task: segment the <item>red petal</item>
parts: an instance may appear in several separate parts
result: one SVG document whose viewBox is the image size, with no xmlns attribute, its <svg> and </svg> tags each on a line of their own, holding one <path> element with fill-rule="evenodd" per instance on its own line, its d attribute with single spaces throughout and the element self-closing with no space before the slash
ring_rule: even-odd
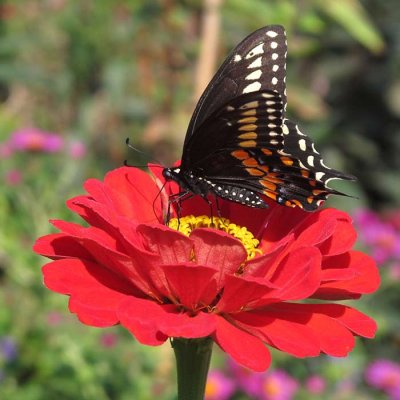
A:
<svg viewBox="0 0 400 400">
<path fill-rule="evenodd" d="M 225 275 L 235 273 L 240 267 L 247 257 L 247 253 L 241 242 L 230 235 L 226 233 L 216 231 L 212 229 L 201 228 L 193 230 L 189 238 L 194 241 L 195 257 L 197 264 L 213 266 L 217 267 L 219 271 L 218 284 L 219 290 L 224 284 Z"/>
<path fill-rule="evenodd" d="M 310 304 L 306 306 L 308 307 L 310 311 L 324 314 L 338 321 L 357 335 L 368 338 L 374 338 L 377 328 L 376 322 L 366 315 L 353 308 L 339 304 Z"/>
<path fill-rule="evenodd" d="M 103 267 L 91 262 L 74 259 L 65 259 L 56 261 L 46 264 L 43 268 L 44 282 L 47 287 L 52 290 L 59 293 L 71 295 L 70 306 L 70 311 L 77 314 L 82 322 L 89 325 L 101 327 L 114 325 L 119 322 L 116 313 L 119 303 L 128 296 L 131 289 L 130 285 Z"/>
<path fill-rule="evenodd" d="M 128 167 L 121 167 L 110 172 L 106 175 L 103 183 L 93 179 L 86 181 L 84 187 L 98 202 L 111 207 L 119 214 L 141 223 L 149 223 L 158 222 L 157 216 L 161 219 L 161 211 L 158 203 L 154 203 L 159 191 L 154 182 L 148 174 L 136 168 Z"/>
<path fill-rule="evenodd" d="M 32 249 L 37 253 L 48 257 L 53 259 L 68 258 L 78 258 L 93 261 L 92 257 L 88 251 L 71 237 L 65 234 L 61 233 L 54 234 L 50 234 L 42 237 L 37 240 Z"/>
<path fill-rule="evenodd" d="M 315 293 L 314 297 L 318 298 L 333 299 L 340 299 L 354 297 L 352 294 L 365 294 L 374 292 L 379 287 L 380 281 L 379 272 L 373 259 L 364 253 L 356 251 L 351 251 L 342 255 L 326 258 L 323 263 L 324 267 L 324 281 L 319 290 Z"/>
<path fill-rule="evenodd" d="M 319 340 L 321 349 L 324 353 L 338 357 L 345 356 L 351 351 L 354 346 L 355 341 L 353 336 L 345 326 L 335 318 L 325 315 L 324 305 L 318 304 L 303 304 L 281 303 L 270 307 L 271 311 L 271 315 L 275 315 L 279 318 L 284 318 L 305 325 L 311 329 Z"/>
<path fill-rule="evenodd" d="M 343 215 L 343 217 L 337 219 L 335 229 L 330 238 L 328 239 L 319 246 L 320 250 L 323 255 L 334 255 L 343 253 L 351 249 L 355 242 L 358 235 L 352 225 L 352 222 L 349 215 Z"/>
<path fill-rule="evenodd" d="M 230 313 L 238 312 L 243 309 L 252 308 L 258 303 L 260 298 L 268 295 L 271 291 L 271 287 L 275 287 L 268 283 L 268 281 L 264 280 L 263 281 L 251 279 L 251 277 L 245 277 L 230 275 L 225 277 L 225 287 L 221 298 L 217 305 L 218 310 L 219 312 Z"/>
<path fill-rule="evenodd" d="M 87 250 L 98 263 L 106 267 L 113 272 L 131 282 L 132 286 L 132 291 L 135 287 L 145 293 L 153 292 L 157 290 L 151 285 L 159 282 L 149 280 L 149 272 L 153 272 L 151 266 L 157 265 L 154 258 L 158 258 L 150 254 L 140 254 L 138 251 L 136 257 L 131 257 L 116 250 L 117 243 L 114 238 L 110 237 L 107 233 L 94 227 L 84 228 L 75 224 L 62 221 L 53 221 L 54 225 L 66 233 L 70 235 Z M 142 268 L 144 264 L 149 268 Z"/>
<path fill-rule="evenodd" d="M 200 313 L 192 317 L 185 313 L 181 313 L 175 305 L 160 305 L 152 301 L 131 297 L 120 307 L 118 314 L 122 325 L 130 331 L 141 343 L 151 345 L 161 344 L 168 337 L 173 337 L 196 338 L 209 336 L 215 331 L 215 316 L 212 314 Z"/>
<path fill-rule="evenodd" d="M 331 237 L 337 225 L 337 219 L 346 214 L 333 209 L 324 209 L 311 214 L 297 229 L 299 233 L 295 245 L 297 247 L 304 245 L 311 246 L 321 244 Z"/>
<path fill-rule="evenodd" d="M 191 258 L 191 253 L 193 249 L 193 244 L 192 240 L 180 233 L 165 226 L 159 225 L 138 225 L 137 230 L 138 234 L 142 235 L 147 249 L 160 257 L 160 262 L 164 264 L 170 264 L 183 263 L 189 261 Z"/>
<path fill-rule="evenodd" d="M 195 264 L 187 264 L 185 265 L 178 265 L 164 266 L 163 269 L 169 287 L 173 297 L 179 303 L 189 310 L 194 310 L 206 307 L 212 303 L 217 294 L 217 286 L 215 276 L 217 274 L 217 270 L 213 268 L 194 265 Z"/>
<path fill-rule="evenodd" d="M 298 357 L 309 357 L 319 355 L 321 351 L 318 338 L 310 328 L 300 323 L 289 320 L 285 320 L 285 312 L 278 316 L 274 313 L 272 318 L 268 313 L 268 309 L 238 314 L 232 317 L 246 329 L 278 349 Z"/>
<path fill-rule="evenodd" d="M 318 249 L 310 247 L 306 247 L 293 250 L 283 260 L 276 269 L 274 275 L 270 281 L 279 288 L 271 295 L 282 300 L 299 300 L 307 298 L 317 290 L 320 284 L 321 274 L 320 270 L 321 260 L 321 255 Z"/>
<path fill-rule="evenodd" d="M 218 345 L 235 360 L 235 361 L 244 366 L 258 372 L 264 371 L 269 367 L 271 360 L 270 354 L 267 348 L 260 339 L 236 327 L 220 316 L 217 320 L 217 326 L 214 338 Z"/>
</svg>

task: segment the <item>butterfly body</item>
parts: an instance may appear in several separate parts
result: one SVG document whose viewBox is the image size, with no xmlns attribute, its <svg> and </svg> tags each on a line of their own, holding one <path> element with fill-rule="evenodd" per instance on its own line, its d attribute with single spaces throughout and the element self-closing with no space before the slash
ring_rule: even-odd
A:
<svg viewBox="0 0 400 400">
<path fill-rule="evenodd" d="M 198 194 L 206 200 L 209 194 L 251 207 L 266 208 L 265 196 L 284 206 L 301 208 L 312 212 L 331 194 L 343 194 L 326 186 L 330 179 L 354 179 L 353 177 L 327 167 L 310 139 L 292 122 L 285 117 L 286 103 L 286 58 L 287 48 L 284 28 L 277 25 L 263 27 L 251 34 L 236 47 L 221 66 L 201 97 L 195 109 L 186 134 L 180 167 L 165 168 L 163 174 L 166 180 L 177 181 L 182 191 L 175 197 L 180 200 Z"/>
</svg>

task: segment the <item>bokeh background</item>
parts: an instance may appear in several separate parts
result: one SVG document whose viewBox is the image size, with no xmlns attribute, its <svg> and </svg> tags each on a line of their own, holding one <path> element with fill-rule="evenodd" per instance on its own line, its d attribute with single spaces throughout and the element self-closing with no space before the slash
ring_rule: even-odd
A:
<svg viewBox="0 0 400 400">
<path fill-rule="evenodd" d="M 53 293 L 43 287 L 40 266 L 45 262 L 30 251 L 35 238 L 50 231 L 49 218 L 74 219 L 65 206 L 65 200 L 82 192 L 82 182 L 89 177 L 103 177 L 106 171 L 122 165 L 125 159 L 138 166 L 153 160 L 169 165 L 179 157 L 187 124 L 200 93 L 230 49 L 249 33 L 264 25 L 278 23 L 286 26 L 289 46 L 288 71 L 288 113 L 316 143 L 327 164 L 357 176 L 358 183 L 337 182 L 336 188 L 357 197 L 330 199 L 328 203 L 352 213 L 359 232 L 358 247 L 371 254 L 378 262 L 382 278 L 381 290 L 360 301 L 357 307 L 375 318 L 380 326 L 377 336 L 373 341 L 358 340 L 356 348 L 348 358 L 294 359 L 274 351 L 272 369 L 265 374 L 251 374 L 232 365 L 220 352 L 215 351 L 207 393 L 208 399 L 400 399 L 400 174 L 400 3 L 396 0 L 157 0 L 84 0 L 0 0 L 0 399 L 50 400 L 175 399 L 174 360 L 169 344 L 158 348 L 142 347 L 123 328 L 96 329 L 81 325 L 67 310 L 67 298 Z M 263 392 L 250 394 L 253 379 L 263 380 Z M 124 139 L 128 137 L 144 154 L 127 149 Z"/>
</svg>

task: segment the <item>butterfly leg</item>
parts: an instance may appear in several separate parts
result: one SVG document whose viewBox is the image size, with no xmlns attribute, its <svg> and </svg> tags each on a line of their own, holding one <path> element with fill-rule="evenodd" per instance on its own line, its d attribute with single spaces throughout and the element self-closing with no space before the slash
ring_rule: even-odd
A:
<svg viewBox="0 0 400 400">
<path fill-rule="evenodd" d="M 167 212 L 165 220 L 165 224 L 168 225 L 169 222 L 171 217 L 171 205 L 173 204 L 177 204 L 176 211 L 178 222 L 178 230 L 179 228 L 181 214 L 182 202 L 185 200 L 192 198 L 195 195 L 189 191 L 184 191 L 171 195 L 168 201 L 168 205 Z"/>
</svg>

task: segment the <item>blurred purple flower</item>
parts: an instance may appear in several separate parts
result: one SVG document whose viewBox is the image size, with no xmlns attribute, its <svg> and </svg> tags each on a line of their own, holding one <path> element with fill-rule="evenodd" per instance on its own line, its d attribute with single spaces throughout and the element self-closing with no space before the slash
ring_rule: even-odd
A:
<svg viewBox="0 0 400 400">
<path fill-rule="evenodd" d="M 48 325 L 53 326 L 57 326 L 61 324 L 63 320 L 63 315 L 57 312 L 49 312 L 47 315 L 47 321 Z"/>
<path fill-rule="evenodd" d="M 14 169 L 7 171 L 5 174 L 5 183 L 10 186 L 15 186 L 19 184 L 22 180 L 22 174 L 19 170 L 15 169 Z"/>
<path fill-rule="evenodd" d="M 217 370 L 214 370 L 209 373 L 206 385 L 205 396 L 205 400 L 228 400 L 235 390 L 235 386 L 232 380 L 227 377 L 221 372 Z"/>
<path fill-rule="evenodd" d="M 400 234 L 396 230 L 394 226 L 384 221 L 374 212 L 367 210 L 359 210 L 354 216 L 355 223 L 358 225 L 360 232 L 360 238 L 366 245 L 370 247 L 372 257 L 374 257 L 378 264 L 383 263 L 391 259 L 400 259 Z"/>
<path fill-rule="evenodd" d="M 325 391 L 326 386 L 326 382 L 324 378 L 318 375 L 312 375 L 306 380 L 305 384 L 306 388 L 310 393 L 315 394 L 320 394 Z"/>
<path fill-rule="evenodd" d="M 292 399 L 298 389 L 299 385 L 298 382 L 283 370 L 277 370 L 272 371 L 265 374 L 264 377 L 261 396 L 259 398 L 263 400 L 288 400 Z"/>
<path fill-rule="evenodd" d="M 400 279 L 400 262 L 396 262 L 389 265 L 389 275 L 393 280 L 394 281 L 399 281 Z"/>
<path fill-rule="evenodd" d="M 18 353 L 17 346 L 15 342 L 12 338 L 8 336 L 5 336 L 0 338 L 0 354 L 5 361 L 10 362 L 17 358 Z"/>
<path fill-rule="evenodd" d="M 69 146 L 68 152 L 71 158 L 75 159 L 79 159 L 83 158 L 86 154 L 86 150 L 87 150 L 85 145 L 83 142 L 76 140 L 75 140 L 71 142 Z"/>
<path fill-rule="evenodd" d="M 4 143 L 0 143 L 0 158 L 3 159 L 8 158 L 12 155 L 13 151 L 13 150 L 9 142 L 2 142 Z"/>
<path fill-rule="evenodd" d="M 51 153 L 57 152 L 61 150 L 64 144 L 64 140 L 60 135 L 52 133 L 45 132 L 40 130 L 36 128 L 24 128 L 13 133 L 9 139 L 9 143 L 12 149 L 19 151 L 39 151 Z"/>
<path fill-rule="evenodd" d="M 229 372 L 230 372 L 241 391 L 253 398 L 257 396 L 261 393 L 263 381 L 265 377 L 265 373 L 254 372 L 238 364 L 230 358 L 228 360 Z"/>
<path fill-rule="evenodd" d="M 110 348 L 115 346 L 118 340 L 117 335 L 116 335 L 112 333 L 104 333 L 106 334 L 102 334 L 100 340 L 101 345 L 106 348 Z"/>
<path fill-rule="evenodd" d="M 365 379 L 368 384 L 374 388 L 382 390 L 388 394 L 390 399 L 395 400 L 400 400 L 400 364 L 384 359 L 380 359 L 375 361 L 369 365 L 365 372 Z"/>
</svg>

